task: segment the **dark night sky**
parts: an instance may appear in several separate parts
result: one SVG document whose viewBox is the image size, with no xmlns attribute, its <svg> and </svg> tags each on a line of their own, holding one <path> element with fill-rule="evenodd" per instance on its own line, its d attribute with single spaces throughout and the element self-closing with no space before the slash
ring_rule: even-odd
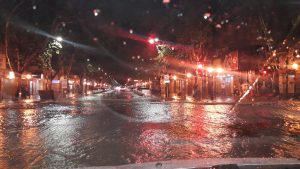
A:
<svg viewBox="0 0 300 169">
<path fill-rule="evenodd" d="M 156 57 L 156 53 L 153 46 L 146 43 L 149 36 L 156 36 L 163 40 L 178 44 L 191 45 L 194 41 L 204 37 L 213 39 L 207 47 L 211 50 L 215 50 L 223 48 L 246 50 L 252 50 L 256 51 L 258 46 L 262 45 L 257 39 L 258 35 L 261 31 L 258 22 L 258 16 L 262 16 L 265 20 L 267 26 L 274 41 L 281 41 L 289 31 L 294 20 L 299 13 L 300 2 L 293 0 L 179 0 L 171 0 L 171 3 L 167 5 L 163 4 L 161 0 L 26 0 L 19 12 L 14 18 L 15 27 L 24 23 L 53 35 L 58 34 L 70 41 L 92 47 L 93 49 L 82 48 L 70 51 L 76 51 L 75 56 L 80 50 L 81 54 L 77 57 L 90 57 L 93 62 L 99 64 L 105 70 L 111 73 L 118 79 L 123 77 L 125 80 L 129 76 L 138 74 L 133 68 L 144 65 L 151 64 L 150 58 Z M 0 0 L 1 5 L 0 9 L 2 18 L 6 16 L 20 0 Z M 210 13 L 212 21 L 203 18 L 205 13 Z M 140 61 L 132 60 L 132 56 L 136 56 L 141 56 Z M 94 10 L 99 10 L 98 16 L 94 16 Z M 1 19 L 1 32 L 3 33 L 3 19 Z M 53 23 L 57 24 L 53 30 Z M 296 39 L 299 33 L 296 31 Z M 133 31 L 132 35 L 129 30 Z"/>
</svg>

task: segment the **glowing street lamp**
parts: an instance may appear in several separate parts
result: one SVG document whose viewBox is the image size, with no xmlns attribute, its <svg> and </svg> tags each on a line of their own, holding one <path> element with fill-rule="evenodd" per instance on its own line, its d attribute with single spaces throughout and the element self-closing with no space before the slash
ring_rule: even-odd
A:
<svg viewBox="0 0 300 169">
<path fill-rule="evenodd" d="M 60 36 L 56 37 L 56 39 L 58 42 L 62 42 L 63 40 L 64 39 Z"/>
<path fill-rule="evenodd" d="M 203 69 L 203 65 L 202 64 L 198 64 L 197 67 L 199 69 Z"/>
<path fill-rule="evenodd" d="M 148 41 L 150 44 L 154 44 L 155 43 L 155 39 L 151 38 L 149 38 Z"/>
<path fill-rule="evenodd" d="M 207 70 L 210 74 L 211 73 L 214 71 L 214 68 L 210 67 L 208 67 Z"/>
<path fill-rule="evenodd" d="M 32 77 L 32 75 L 28 74 L 26 75 L 26 79 L 31 79 Z"/>
<path fill-rule="evenodd" d="M 216 71 L 218 73 L 223 73 L 224 72 L 223 68 L 217 68 Z"/>
<path fill-rule="evenodd" d="M 190 77 L 191 79 L 192 75 L 191 73 L 187 73 L 186 75 L 189 79 Z"/>
<path fill-rule="evenodd" d="M 8 75 L 8 79 L 15 79 L 15 73 L 12 71 L 10 71 Z"/>
<path fill-rule="evenodd" d="M 173 80 L 177 80 L 177 76 L 175 74 L 173 77 Z"/>
<path fill-rule="evenodd" d="M 297 70 L 299 66 L 297 63 L 293 63 L 292 66 L 293 69 Z"/>
</svg>

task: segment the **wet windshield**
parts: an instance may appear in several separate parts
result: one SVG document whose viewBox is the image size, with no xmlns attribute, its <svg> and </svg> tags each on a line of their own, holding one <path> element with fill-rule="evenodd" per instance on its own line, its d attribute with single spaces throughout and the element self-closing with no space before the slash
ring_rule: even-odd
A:
<svg viewBox="0 0 300 169">
<path fill-rule="evenodd" d="M 66 168 L 98 166 L 110 166 L 176 160 L 255 158 L 300 158 L 300 132 L 300 31 L 300 2 L 292 0 L 103 0 L 0 0 L 0 168 Z"/>
</svg>

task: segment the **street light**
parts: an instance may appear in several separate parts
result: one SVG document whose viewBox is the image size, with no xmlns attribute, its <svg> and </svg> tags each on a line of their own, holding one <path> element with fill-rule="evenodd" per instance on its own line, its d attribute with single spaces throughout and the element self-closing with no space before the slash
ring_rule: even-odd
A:
<svg viewBox="0 0 300 169">
<path fill-rule="evenodd" d="M 189 79 L 190 77 L 191 79 L 192 75 L 191 73 L 187 73 L 186 75 Z"/>
<path fill-rule="evenodd" d="M 26 79 L 31 79 L 32 77 L 32 75 L 28 74 L 26 75 Z"/>
<path fill-rule="evenodd" d="M 221 68 L 217 68 L 216 72 L 217 70 L 217 73 L 223 73 L 224 70 Z"/>
<path fill-rule="evenodd" d="M 177 80 L 177 76 L 175 74 L 173 77 L 174 80 Z"/>
<path fill-rule="evenodd" d="M 15 79 L 15 73 L 12 71 L 10 71 L 8 75 L 8 79 Z"/>
<path fill-rule="evenodd" d="M 62 42 L 63 40 L 64 39 L 60 36 L 56 37 L 56 39 L 58 42 Z"/>
<path fill-rule="evenodd" d="M 210 67 L 208 67 L 207 70 L 210 74 L 211 73 L 214 71 L 214 68 Z"/>
<path fill-rule="evenodd" d="M 202 69 L 203 67 L 203 65 L 202 64 L 198 64 L 197 67 L 198 69 Z"/>
<path fill-rule="evenodd" d="M 154 44 L 155 42 L 156 41 L 152 38 L 151 38 L 147 41 L 151 44 Z"/>
<path fill-rule="evenodd" d="M 293 63 L 292 66 L 293 69 L 297 70 L 299 66 L 297 63 Z"/>
</svg>

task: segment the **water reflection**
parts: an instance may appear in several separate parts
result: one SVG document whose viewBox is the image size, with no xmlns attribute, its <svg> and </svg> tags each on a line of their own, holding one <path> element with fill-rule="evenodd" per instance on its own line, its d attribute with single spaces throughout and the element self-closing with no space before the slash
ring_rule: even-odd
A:
<svg viewBox="0 0 300 169">
<path fill-rule="evenodd" d="M 299 131 L 299 124 L 300 118 L 298 109 L 292 109 L 290 103 L 281 104 L 277 106 L 271 105 L 240 105 L 231 113 L 229 105 L 207 105 L 177 102 L 162 102 L 145 97 L 139 97 L 130 92 L 125 92 L 96 95 L 83 99 L 60 102 L 53 102 L 45 104 L 31 103 L 30 107 L 20 108 L 0 109 L 0 168 L 48 168 L 53 166 L 57 168 L 68 168 L 101 165 L 112 165 L 176 159 L 194 159 L 208 157 L 300 157 L 300 152 L 298 148 L 300 144 Z"/>
</svg>

